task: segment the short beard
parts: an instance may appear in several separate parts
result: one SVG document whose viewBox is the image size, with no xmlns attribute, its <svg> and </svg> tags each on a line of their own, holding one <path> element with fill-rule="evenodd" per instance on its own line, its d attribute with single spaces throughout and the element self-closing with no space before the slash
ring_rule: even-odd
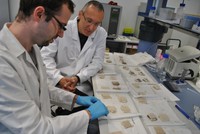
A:
<svg viewBox="0 0 200 134">
<path fill-rule="evenodd" d="M 38 44 L 39 47 L 41 48 L 45 46 L 47 46 L 51 43 L 48 41 L 44 42 L 42 44 Z"/>
</svg>

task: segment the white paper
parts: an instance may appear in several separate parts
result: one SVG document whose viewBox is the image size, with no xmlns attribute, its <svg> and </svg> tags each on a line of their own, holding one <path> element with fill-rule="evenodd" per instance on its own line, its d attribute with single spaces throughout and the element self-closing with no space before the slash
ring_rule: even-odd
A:
<svg viewBox="0 0 200 134">
<path fill-rule="evenodd" d="M 131 84 L 129 83 L 130 88 L 131 92 L 133 95 L 133 96 L 137 98 L 138 97 L 154 97 L 164 99 L 168 101 L 179 101 L 180 99 L 178 98 L 173 94 L 165 87 L 161 84 L 143 84 L 133 83 Z"/>
<path fill-rule="evenodd" d="M 109 110 L 109 107 L 114 107 L 114 112 L 111 112 L 111 110 L 107 116 L 108 117 L 103 117 L 100 119 L 120 119 L 124 118 L 140 116 L 142 114 L 138 113 L 138 112 L 135 106 L 133 101 L 129 95 L 129 93 L 112 93 L 102 92 L 100 93 L 96 93 L 95 96 L 101 100 L 106 106 Z M 123 106 L 124 107 L 128 108 L 128 110 L 123 110 Z"/>
<path fill-rule="evenodd" d="M 131 120 L 131 118 L 116 120 L 108 120 L 108 124 L 109 134 L 111 134 L 115 132 L 121 132 L 123 134 L 147 134 L 147 133 L 140 119 L 141 118 L 135 117 L 137 118 L 132 118 Z M 130 126 L 128 128 L 123 125 L 124 122 L 126 122 L 130 123 Z"/>
<path fill-rule="evenodd" d="M 116 74 L 116 66 L 111 64 L 104 64 L 102 70 L 99 71 L 98 74 Z"/>
<path fill-rule="evenodd" d="M 170 91 L 164 86 L 161 84 L 158 85 L 161 87 L 161 90 L 158 90 L 157 93 L 158 94 L 164 98 L 165 99 L 169 101 L 179 101 L 181 100 L 177 97 Z"/>
<path fill-rule="evenodd" d="M 154 62 L 155 60 L 156 59 L 152 57 L 152 56 L 145 52 L 144 53 L 140 52 L 132 55 L 130 55 L 130 58 L 136 62 L 138 66 L 139 65 L 144 65 L 146 63 L 150 62 Z"/>
<path fill-rule="evenodd" d="M 94 89 L 95 87 L 95 91 L 99 92 L 103 91 L 104 92 L 129 92 L 129 88 L 128 87 L 122 78 L 121 75 L 117 74 L 98 74 L 92 78 Z"/>
<path fill-rule="evenodd" d="M 192 134 L 190 130 L 184 126 L 158 126 L 162 128 L 162 129 L 165 133 L 166 134 Z M 155 127 L 157 126 L 150 126 L 148 127 L 149 129 L 151 134 L 157 134 L 155 130 Z"/>
<path fill-rule="evenodd" d="M 137 107 L 139 111 L 142 115 L 143 120 L 146 125 L 167 125 L 171 126 L 176 125 L 184 125 L 184 123 L 179 119 L 175 113 L 171 108 L 167 102 L 168 101 L 160 99 L 144 98 L 136 98 L 135 100 L 134 98 Z M 156 116 L 157 120 L 151 121 L 148 117 L 148 116 L 151 112 L 152 113 Z M 168 118 L 162 119 L 163 115 Z M 140 100 L 143 99 L 142 101 Z"/>
<path fill-rule="evenodd" d="M 115 63 L 118 65 L 125 65 L 132 66 L 136 66 L 139 64 L 137 62 L 131 59 L 130 55 L 129 55 L 122 53 L 116 53 L 115 51 L 114 55 Z"/>
<path fill-rule="evenodd" d="M 120 70 L 125 79 L 131 83 L 132 85 L 132 83 L 147 84 L 152 84 L 157 83 L 152 77 L 152 76 L 144 71 L 142 67 L 136 67 L 122 66 L 118 66 L 118 67 Z"/>
<path fill-rule="evenodd" d="M 115 64 L 114 56 L 113 53 L 105 53 L 104 58 L 104 64 Z"/>
<path fill-rule="evenodd" d="M 142 97 L 158 97 L 158 95 L 157 95 L 155 90 L 153 89 L 157 89 L 160 90 L 160 87 L 158 85 L 154 84 L 146 84 L 132 83 L 133 84 L 129 83 L 131 92 L 132 94 L 135 98 Z"/>
<path fill-rule="evenodd" d="M 122 53 L 116 53 L 116 51 L 114 54 L 114 58 L 117 65 L 121 65 L 136 66 L 140 66 L 146 64 L 144 63 L 153 62 L 155 61 L 155 58 L 152 57 L 152 56 L 145 52 L 146 53 L 142 53 L 142 52 L 131 55 L 126 54 Z"/>
</svg>

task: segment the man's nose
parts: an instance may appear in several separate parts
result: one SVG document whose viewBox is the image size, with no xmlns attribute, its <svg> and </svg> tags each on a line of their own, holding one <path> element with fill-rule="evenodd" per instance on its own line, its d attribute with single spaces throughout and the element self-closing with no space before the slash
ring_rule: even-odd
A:
<svg viewBox="0 0 200 134">
<path fill-rule="evenodd" d="M 94 31 L 97 27 L 96 28 L 95 24 L 91 23 L 89 27 L 90 31 Z"/>
</svg>

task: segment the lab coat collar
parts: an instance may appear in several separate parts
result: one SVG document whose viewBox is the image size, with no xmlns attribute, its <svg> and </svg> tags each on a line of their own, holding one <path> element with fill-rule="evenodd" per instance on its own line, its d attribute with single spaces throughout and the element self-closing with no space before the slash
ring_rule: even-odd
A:
<svg viewBox="0 0 200 134">
<path fill-rule="evenodd" d="M 30 56 L 23 46 L 21 44 L 16 38 L 13 34 L 8 28 L 8 26 L 12 23 L 6 23 L 3 28 L 1 32 L 0 33 L 0 40 L 5 44 L 3 44 L 5 48 L 9 49 L 8 50 L 13 56 L 18 57 L 21 55 L 23 55 L 23 53 L 25 53 L 25 57 L 27 61 L 33 65 L 35 68 L 35 66 Z"/>
<path fill-rule="evenodd" d="M 21 56 L 20 55 L 25 52 L 25 49 L 21 44 L 16 38 L 13 34 L 8 28 L 9 25 L 11 25 L 11 23 L 8 23 L 4 24 L 3 28 L 0 33 L 0 40 L 6 44 L 5 48 L 6 47 L 15 57 Z"/>
</svg>

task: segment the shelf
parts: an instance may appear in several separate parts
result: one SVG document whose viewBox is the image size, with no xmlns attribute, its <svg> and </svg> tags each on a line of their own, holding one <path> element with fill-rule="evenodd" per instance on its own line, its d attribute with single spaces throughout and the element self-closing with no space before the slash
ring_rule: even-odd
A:
<svg viewBox="0 0 200 134">
<path fill-rule="evenodd" d="M 138 39 L 135 37 L 129 36 L 131 37 L 120 35 L 116 35 L 118 36 L 114 39 L 111 39 L 107 38 L 107 41 L 117 42 L 128 43 L 132 43 L 135 44 L 133 43 L 138 44 L 139 43 L 139 39 Z"/>
<path fill-rule="evenodd" d="M 140 40 L 135 37 L 128 37 L 120 35 L 117 35 L 119 36 L 115 39 L 112 39 L 108 38 L 106 40 L 106 47 L 108 47 L 109 48 L 111 52 L 116 52 L 127 53 L 127 49 L 132 49 L 136 50 L 139 42 L 139 41 Z"/>
<path fill-rule="evenodd" d="M 176 24 L 170 23 L 170 21 L 166 21 L 160 20 L 156 18 L 152 18 L 147 16 L 143 16 L 144 18 L 152 22 L 155 22 L 161 25 L 163 25 L 169 28 L 174 29 L 176 30 L 187 34 L 198 38 L 200 39 L 200 33 L 196 32 L 197 31 L 193 31 L 190 29 L 188 29 Z"/>
</svg>

